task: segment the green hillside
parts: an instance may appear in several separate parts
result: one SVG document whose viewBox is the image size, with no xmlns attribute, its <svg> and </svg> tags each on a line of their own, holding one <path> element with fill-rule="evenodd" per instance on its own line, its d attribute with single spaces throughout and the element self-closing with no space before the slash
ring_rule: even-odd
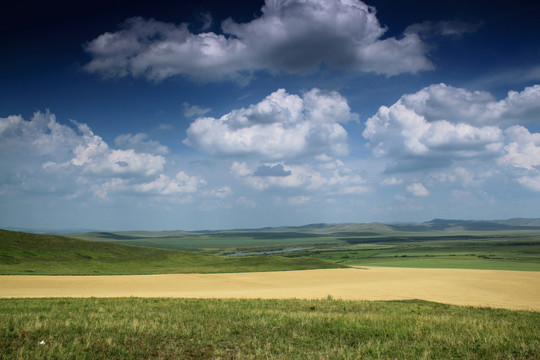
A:
<svg viewBox="0 0 540 360">
<path fill-rule="evenodd" d="M 190 273 L 246 272 L 257 271 L 271 271 L 343 267 L 343 265 L 333 264 L 317 259 L 295 258 L 287 258 L 276 256 L 263 256 L 228 258 L 212 255 L 154 248 L 88 241 L 53 235 L 46 235 L 0 230 L 0 274 L 45 274 L 68 275 L 127 274 Z"/>
</svg>

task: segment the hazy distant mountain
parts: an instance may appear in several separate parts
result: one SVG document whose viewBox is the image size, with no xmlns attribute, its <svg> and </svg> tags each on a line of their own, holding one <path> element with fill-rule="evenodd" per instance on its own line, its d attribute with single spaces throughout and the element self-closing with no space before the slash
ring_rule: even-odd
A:
<svg viewBox="0 0 540 360">
<path fill-rule="evenodd" d="M 286 232 L 303 233 L 338 236 L 342 234 L 362 236 L 370 236 L 400 232 L 450 231 L 493 231 L 516 230 L 540 230 L 540 218 L 513 218 L 505 220 L 483 220 L 435 219 L 420 223 L 399 223 L 387 224 L 375 222 L 371 223 L 317 223 L 298 226 L 271 227 L 244 229 L 214 230 L 186 231 L 181 230 L 171 231 L 125 231 L 105 233 L 94 230 L 74 229 L 68 229 L 51 231 L 50 229 L 20 229 L 10 228 L 9 230 L 23 231 L 37 233 L 71 234 L 76 237 L 91 233 L 97 238 L 127 238 L 174 237 L 198 234 L 203 234 L 257 232 Z"/>
<path fill-rule="evenodd" d="M 434 219 L 430 221 L 418 224 L 414 224 L 392 225 L 391 228 L 397 231 L 481 231 L 519 230 L 540 230 L 540 219 L 520 219 L 498 220 L 458 220 Z"/>
<path fill-rule="evenodd" d="M 507 225 L 516 226 L 529 226 L 540 227 L 540 219 L 538 218 L 511 218 L 513 219 L 503 220 L 495 220 L 494 222 Z"/>
</svg>

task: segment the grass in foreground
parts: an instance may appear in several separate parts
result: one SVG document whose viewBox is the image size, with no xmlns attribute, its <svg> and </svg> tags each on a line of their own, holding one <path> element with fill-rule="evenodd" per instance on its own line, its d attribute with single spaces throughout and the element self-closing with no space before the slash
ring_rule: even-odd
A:
<svg viewBox="0 0 540 360">
<path fill-rule="evenodd" d="M 189 252 L 120 245 L 120 244 L 87 241 L 51 235 L 42 235 L 0 230 L 0 275 L 10 274 L 37 275 L 113 275 L 180 273 L 212 273 L 235 272 L 275 271 L 334 268 L 346 266 L 317 259 L 301 258 L 287 258 L 275 256 L 266 256 L 227 258 L 215 255 L 201 254 Z"/>
<path fill-rule="evenodd" d="M 262 359 L 378 359 L 382 358 L 419 359 L 536 359 L 540 356 L 540 313 L 454 306 L 419 301 L 397 302 L 359 302 L 328 300 L 215 300 L 180 299 L 141 299 L 137 298 L 105 299 L 0 299 L 0 359 L 9 359 Z"/>
</svg>

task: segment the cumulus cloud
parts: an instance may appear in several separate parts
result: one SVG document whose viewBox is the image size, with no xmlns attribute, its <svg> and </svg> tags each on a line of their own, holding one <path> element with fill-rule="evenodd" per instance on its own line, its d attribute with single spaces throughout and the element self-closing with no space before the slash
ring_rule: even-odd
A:
<svg viewBox="0 0 540 360">
<path fill-rule="evenodd" d="M 507 139 L 507 144 L 504 148 L 505 153 L 499 160 L 500 164 L 508 165 L 529 170 L 540 169 L 540 133 L 530 133 L 529 130 L 522 126 L 518 125 L 508 128 L 505 132 Z"/>
<path fill-rule="evenodd" d="M 420 183 L 415 183 L 408 185 L 406 189 L 409 192 L 413 195 L 419 197 L 425 197 L 430 195 L 429 191 Z"/>
<path fill-rule="evenodd" d="M 508 139 L 504 148 L 504 154 L 498 160 L 499 164 L 517 170 L 518 175 L 517 179 L 519 183 L 528 188 L 535 191 L 540 191 L 540 133 L 532 133 L 527 129 L 520 125 L 516 125 L 509 128 L 504 132 Z"/>
<path fill-rule="evenodd" d="M 318 194 L 364 194 L 370 191 L 370 188 L 365 184 L 365 180 L 359 175 L 344 166 L 330 171 L 323 166 L 318 169 L 306 164 L 302 165 L 289 165 L 282 163 L 268 163 L 253 167 L 244 162 L 239 162 L 235 161 L 231 166 L 230 170 L 232 174 L 239 178 L 247 185 L 257 190 L 263 190 L 275 188 L 286 189 L 301 189 L 302 191 L 315 192 Z"/>
<path fill-rule="evenodd" d="M 394 170 L 411 170 L 449 165 L 454 161 L 470 159 L 495 158 L 501 154 L 507 136 L 501 127 L 518 121 L 523 123 L 533 121 L 538 113 L 540 101 L 540 86 L 529 87 L 520 92 L 509 92 L 505 99 L 496 101 L 491 94 L 479 91 L 472 92 L 461 88 L 456 88 L 443 84 L 429 86 L 416 93 L 404 95 L 390 107 L 382 106 L 376 114 L 367 120 L 363 136 L 367 139 L 374 154 L 379 157 L 388 157 L 395 160 Z"/>
<path fill-rule="evenodd" d="M 321 173 L 312 169 L 307 165 L 297 165 L 291 166 L 283 164 L 264 164 L 254 169 L 243 162 L 233 162 L 231 168 L 231 172 L 236 176 L 242 179 L 246 184 L 255 189 L 262 190 L 272 187 L 277 188 L 298 188 L 302 187 L 310 189 L 320 188 L 327 180 L 323 178 Z M 267 171 L 262 177 L 257 171 L 261 168 L 269 169 L 276 168 L 282 170 L 279 174 L 275 173 L 270 175 Z"/>
<path fill-rule="evenodd" d="M 156 141 L 149 140 L 147 134 L 143 133 L 138 133 L 134 135 L 130 133 L 126 134 L 122 134 L 115 138 L 115 145 L 122 149 L 131 149 L 140 152 L 155 154 L 165 155 L 169 153 L 169 149 L 165 146 Z"/>
<path fill-rule="evenodd" d="M 165 23 L 151 19 L 133 18 L 127 20 L 119 31 L 105 33 L 86 44 L 86 50 L 93 59 L 85 66 L 85 70 L 113 77 L 140 76 L 156 82 L 177 74 L 203 81 L 230 79 L 247 81 L 253 72 L 263 70 L 274 72 L 303 73 L 317 70 L 323 62 L 328 66 L 389 75 L 429 70 L 434 67 L 426 57 L 426 47 L 416 32 L 406 32 L 402 38 L 382 38 L 387 29 L 381 26 L 376 16 L 375 9 L 358 0 L 267 0 L 261 10 L 262 16 L 246 23 L 237 23 L 229 18 L 221 24 L 222 35 L 211 32 L 191 33 L 186 24 Z"/>
<path fill-rule="evenodd" d="M 139 175 L 150 176 L 162 171 L 166 160 L 161 155 L 154 155 L 146 153 L 137 153 L 134 149 L 122 150 L 110 149 L 107 143 L 99 136 L 94 134 L 90 128 L 85 124 L 74 122 L 81 133 L 82 133 L 81 142 L 73 151 L 75 156 L 71 159 L 70 163 L 75 166 L 81 168 L 83 172 L 108 175 L 113 174 L 118 176 L 123 175 Z"/>
<path fill-rule="evenodd" d="M 173 195 L 192 194 L 207 183 L 199 176 L 191 176 L 182 171 L 171 177 L 165 174 L 165 158 L 157 153 L 165 154 L 169 151 L 166 147 L 148 139 L 147 134 L 123 135 L 116 138 L 115 143 L 125 149 L 113 149 L 87 125 L 71 120 L 74 127 L 58 123 L 54 115 L 47 111 L 35 113 L 30 121 L 26 121 L 20 116 L 10 116 L 6 118 L 0 118 L 0 149 L 3 155 L 0 159 L 0 165 L 4 170 L 0 180 L 0 187 L 27 192 L 56 193 L 64 192 L 67 197 L 74 198 L 81 196 L 87 191 L 97 197 L 107 199 L 111 193 L 130 194 Z"/>
<path fill-rule="evenodd" d="M 394 177 L 385 177 L 380 183 L 385 186 L 393 186 L 400 185 L 403 183 L 403 179 L 398 178 Z"/>
<path fill-rule="evenodd" d="M 518 182 L 524 186 L 534 191 L 536 191 L 540 192 L 540 175 L 535 175 L 537 176 L 523 176 L 518 178 Z"/>
<path fill-rule="evenodd" d="M 45 113 L 39 112 L 34 113 L 30 121 L 25 121 L 21 115 L 13 115 L 6 118 L 0 118 L 0 148 L 3 154 L 19 155 L 23 156 L 30 153 L 38 157 L 54 156 L 55 157 L 66 157 L 71 149 L 80 143 L 79 139 L 72 128 L 58 123 L 54 114 L 47 111 Z"/>
<path fill-rule="evenodd" d="M 135 185 L 134 189 L 139 192 L 160 195 L 167 195 L 180 194 L 193 193 L 197 192 L 200 186 L 207 184 L 204 180 L 197 176 L 189 176 L 181 170 L 173 179 L 161 173 L 158 178 L 150 182 Z"/>
<path fill-rule="evenodd" d="M 184 111 L 184 115 L 187 117 L 193 117 L 197 116 L 198 117 L 203 116 L 207 113 L 211 111 L 211 108 L 203 108 L 197 105 L 192 105 L 186 102 L 183 103 Z"/>
<path fill-rule="evenodd" d="M 314 155 L 327 154 L 343 155 L 348 154 L 347 133 L 341 124 L 359 118 L 350 109 L 345 98 L 335 91 L 329 92 L 313 89 L 301 96 L 289 94 L 283 89 L 279 89 L 260 102 L 249 107 L 231 111 L 218 119 L 211 117 L 201 117 L 194 121 L 187 130 L 187 137 L 184 141 L 185 144 L 215 156 L 242 156 L 255 155 L 268 159 L 288 159 L 306 155 Z"/>
<path fill-rule="evenodd" d="M 540 187 L 540 134 L 532 132 L 523 125 L 538 123 L 540 111 L 540 85 L 525 88 L 522 92 L 510 91 L 504 99 L 496 100 L 490 93 L 479 91 L 471 91 L 442 84 L 428 86 L 414 94 L 404 95 L 390 107 L 382 106 L 376 114 L 367 120 L 363 134 L 375 156 L 388 159 L 386 172 L 404 172 L 440 168 L 440 172 L 430 174 L 431 179 L 441 182 L 459 182 L 464 186 L 478 185 L 484 183 L 486 179 L 502 174 L 537 192 Z M 474 171 L 480 164 L 485 168 L 482 172 Z M 417 191 L 411 187 L 409 191 L 413 193 Z M 448 170 L 454 164 L 453 170 Z"/>
</svg>

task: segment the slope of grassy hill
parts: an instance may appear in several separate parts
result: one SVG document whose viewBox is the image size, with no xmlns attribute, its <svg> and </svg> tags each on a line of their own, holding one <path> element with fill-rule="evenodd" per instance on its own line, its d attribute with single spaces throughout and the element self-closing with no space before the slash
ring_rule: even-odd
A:
<svg viewBox="0 0 540 360">
<path fill-rule="evenodd" d="M 109 274 L 146 274 L 169 273 L 204 273 L 266 271 L 330 268 L 343 267 L 342 265 L 329 263 L 318 259 L 294 258 L 286 258 L 275 256 L 265 256 L 226 258 L 214 255 L 200 254 L 190 252 L 130 246 L 103 242 L 95 242 L 52 235 L 43 235 L 0 230 L 0 274 L 35 274 L 80 275 Z"/>
</svg>

